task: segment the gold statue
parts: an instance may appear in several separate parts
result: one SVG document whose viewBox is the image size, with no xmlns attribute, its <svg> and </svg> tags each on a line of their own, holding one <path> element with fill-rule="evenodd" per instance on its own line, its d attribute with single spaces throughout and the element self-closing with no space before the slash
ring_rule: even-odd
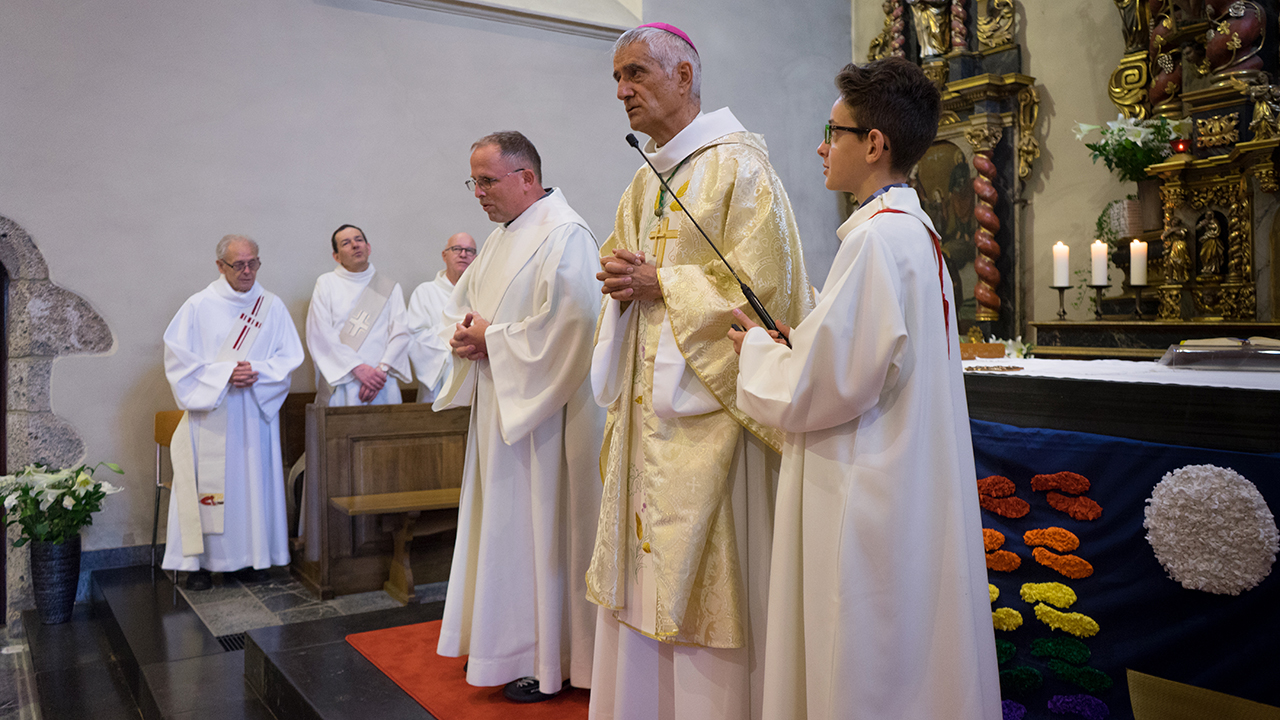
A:
<svg viewBox="0 0 1280 720">
<path fill-rule="evenodd" d="M 912 20 L 921 60 L 930 57 L 945 55 L 949 51 L 950 33 L 950 19 L 949 14 L 950 0 L 905 0 L 911 8 Z"/>
<path fill-rule="evenodd" d="M 1214 212 L 1209 212 L 1204 215 L 1197 224 L 1197 228 L 1199 247 L 1199 277 L 1212 276 L 1221 274 L 1224 248 L 1221 237 L 1221 226 Z"/>
<path fill-rule="evenodd" d="M 1170 226 L 1165 229 L 1161 237 L 1167 258 L 1165 266 L 1166 272 L 1166 278 L 1169 282 L 1180 283 L 1188 281 L 1190 276 L 1191 262 L 1186 242 L 1188 230 L 1179 218 L 1173 216 Z"/>
</svg>

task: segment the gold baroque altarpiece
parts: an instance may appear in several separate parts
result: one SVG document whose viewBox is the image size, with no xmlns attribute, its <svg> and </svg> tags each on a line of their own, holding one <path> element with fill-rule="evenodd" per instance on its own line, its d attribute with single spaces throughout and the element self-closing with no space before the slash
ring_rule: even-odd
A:
<svg viewBox="0 0 1280 720">
<path fill-rule="evenodd" d="M 1161 116 L 1192 121 L 1193 132 L 1187 150 L 1147 169 L 1159 181 L 1164 226 L 1151 238 L 1149 282 L 1155 286 L 1159 322 L 1273 321 L 1280 275 L 1275 262 L 1280 251 L 1272 220 L 1278 187 L 1275 166 L 1280 139 L 1280 87 L 1274 83 L 1280 58 L 1275 3 L 1246 0 L 1114 0 L 1127 49 L 1107 84 L 1110 98 L 1123 115 L 1140 118 Z M 1260 267 L 1271 267 L 1270 275 L 1259 274 Z"/>
<path fill-rule="evenodd" d="M 1036 135 L 1040 97 L 1034 79 L 1021 73 L 1021 50 L 1015 42 L 1017 20 L 1014 0 L 884 0 L 884 27 L 870 45 L 868 60 L 897 55 L 918 63 L 942 93 L 942 111 L 936 143 L 914 172 L 913 183 L 943 239 L 943 250 L 954 283 L 961 334 L 976 326 L 988 335 L 1011 337 L 1021 334 L 1023 319 L 1017 279 L 1021 196 L 1041 151 Z"/>
</svg>

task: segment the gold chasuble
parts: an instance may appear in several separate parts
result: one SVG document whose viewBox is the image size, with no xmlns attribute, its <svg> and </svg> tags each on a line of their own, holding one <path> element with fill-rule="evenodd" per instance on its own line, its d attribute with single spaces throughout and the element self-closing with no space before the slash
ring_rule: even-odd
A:
<svg viewBox="0 0 1280 720">
<path fill-rule="evenodd" d="M 607 298 L 598 333 L 593 378 L 597 399 L 609 409 L 601 455 L 603 495 L 595 548 L 587 576 L 589 601 L 612 610 L 622 623 L 660 641 L 720 648 L 737 648 L 746 645 L 746 603 L 730 492 L 733 474 L 751 453 L 743 444 L 764 445 L 754 456 L 769 455 L 776 464 L 784 433 L 754 421 L 735 406 L 738 359 L 726 334 L 735 307 L 753 316 L 737 282 L 687 218 L 690 213 L 775 318 L 794 327 L 813 307 L 793 213 L 781 182 L 770 167 L 763 138 L 743 130 L 727 109 L 697 119 L 662 150 L 685 143 L 690 152 L 655 163 L 679 198 L 663 191 L 649 166 L 641 167 L 620 202 L 614 231 L 602 249 L 604 255 L 619 247 L 644 254 L 646 262 L 656 265 L 663 299 L 622 304 Z M 713 139 L 691 144 L 687 133 L 699 130 Z M 738 130 L 717 135 L 707 129 L 727 126 Z M 743 428 L 760 441 L 748 441 Z"/>
</svg>

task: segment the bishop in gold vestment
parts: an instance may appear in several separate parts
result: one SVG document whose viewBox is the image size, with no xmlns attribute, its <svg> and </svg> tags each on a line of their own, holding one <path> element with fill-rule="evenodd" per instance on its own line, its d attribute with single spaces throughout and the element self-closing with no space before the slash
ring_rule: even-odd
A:
<svg viewBox="0 0 1280 720">
<path fill-rule="evenodd" d="M 643 165 L 624 194 L 604 254 L 622 248 L 655 268 L 662 295 L 657 300 L 605 300 L 593 358 L 592 381 L 597 401 L 609 409 L 600 460 L 604 486 L 596 543 L 587 577 L 588 599 L 602 607 L 598 621 L 591 715 L 596 718 L 759 717 L 762 657 L 773 498 L 783 434 L 750 419 L 736 407 L 737 357 L 724 337 L 733 309 L 748 307 L 738 284 L 689 219 L 700 225 L 777 321 L 796 325 L 812 306 L 795 223 L 784 189 L 770 166 L 762 137 L 747 132 L 728 109 L 698 115 L 659 148 L 651 140 L 644 150 L 677 196 L 663 191 L 652 169 Z"/>
</svg>

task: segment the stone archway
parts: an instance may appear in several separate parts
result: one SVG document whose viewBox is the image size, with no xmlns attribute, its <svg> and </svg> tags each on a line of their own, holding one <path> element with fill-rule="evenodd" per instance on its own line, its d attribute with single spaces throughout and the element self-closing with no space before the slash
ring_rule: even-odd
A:
<svg viewBox="0 0 1280 720">
<path fill-rule="evenodd" d="M 72 425 L 57 417 L 51 410 L 50 387 L 52 365 L 56 357 L 79 354 L 98 354 L 110 351 L 114 338 L 106 323 L 84 299 L 52 283 L 44 259 L 26 231 L 10 219 L 0 215 L 0 260 L 9 276 L 8 327 L 7 448 L 6 469 L 11 470 L 36 462 L 62 467 L 78 462 L 84 455 L 84 443 Z M 28 554 L 24 548 L 12 549 L 17 527 L 10 527 L 7 548 L 7 596 L 6 619 L 12 633 L 22 610 L 33 607 L 28 568 Z"/>
</svg>

